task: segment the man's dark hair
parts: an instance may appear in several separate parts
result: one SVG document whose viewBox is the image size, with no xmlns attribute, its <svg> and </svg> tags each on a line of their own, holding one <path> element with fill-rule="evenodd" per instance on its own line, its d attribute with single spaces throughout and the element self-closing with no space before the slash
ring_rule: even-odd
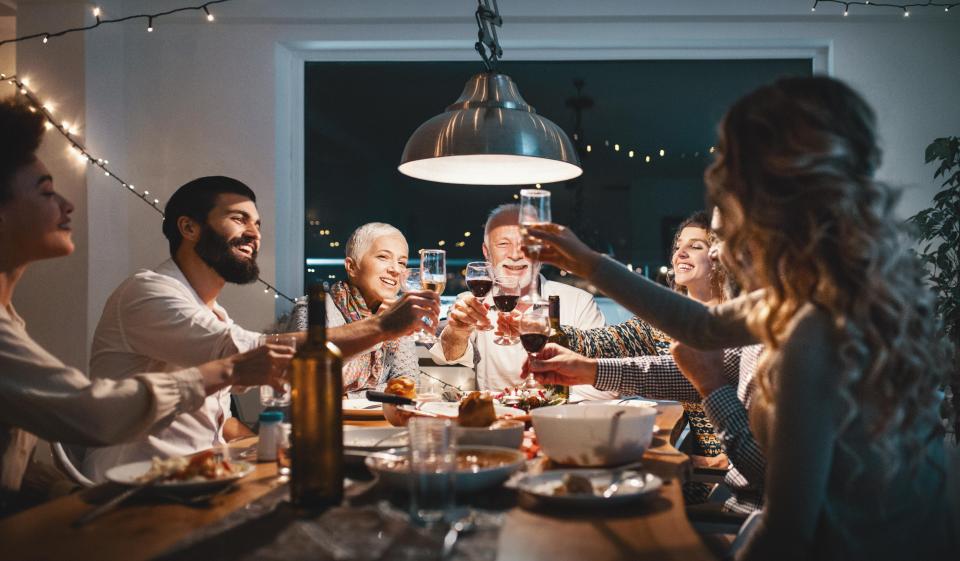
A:
<svg viewBox="0 0 960 561">
<path fill-rule="evenodd" d="M 182 239 L 177 223 L 180 217 L 185 216 L 191 218 L 205 228 L 209 213 L 214 208 L 217 196 L 221 194 L 237 194 L 248 198 L 256 204 L 256 197 L 253 191 L 245 184 L 235 179 L 223 176 L 208 176 L 195 179 L 181 186 L 172 196 L 166 204 L 162 230 L 169 243 L 171 256 L 175 254 L 181 243 Z"/>
<path fill-rule="evenodd" d="M 28 104 L 19 100 L 15 97 L 8 97 L 0 102 L 0 203 L 7 202 L 12 195 L 10 184 L 12 177 L 20 168 L 33 162 L 44 132 L 44 118 L 39 112 L 31 111 Z"/>
</svg>

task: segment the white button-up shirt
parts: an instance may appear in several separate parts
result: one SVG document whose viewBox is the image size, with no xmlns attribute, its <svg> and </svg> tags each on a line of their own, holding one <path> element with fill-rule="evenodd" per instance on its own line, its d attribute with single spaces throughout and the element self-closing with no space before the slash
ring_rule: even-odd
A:
<svg viewBox="0 0 960 561">
<path fill-rule="evenodd" d="M 429 350 L 435 363 L 442 365 L 455 364 L 475 368 L 478 389 L 496 392 L 519 385 L 524 380 L 521 376 L 522 366 L 528 354 L 520 344 L 506 346 L 495 344 L 495 330 L 484 331 L 476 330 L 470 336 L 463 356 L 447 361 L 439 341 Z M 606 322 L 592 295 L 573 286 L 547 280 L 541 276 L 540 283 L 543 299 L 556 294 L 560 299 L 560 323 L 582 329 L 603 327 Z M 590 386 L 574 386 L 571 390 L 571 400 L 612 398 L 615 394 L 598 390 Z M 488 295 L 483 302 L 493 304 L 492 296 Z"/>
<path fill-rule="evenodd" d="M 108 299 L 94 335 L 90 371 L 91 378 L 124 379 L 143 372 L 172 371 L 247 351 L 257 346 L 260 333 L 246 330 L 235 324 L 218 303 L 211 309 L 204 304 L 173 260 L 167 260 L 154 270 L 140 270 L 121 284 Z M 87 449 L 81 470 L 94 481 L 102 481 L 106 470 L 116 465 L 159 457 L 190 454 L 223 443 L 223 424 L 230 415 L 230 391 L 225 389 L 207 397 L 203 406 L 194 412 L 181 414 L 168 426 L 130 443 L 102 448 Z"/>
</svg>

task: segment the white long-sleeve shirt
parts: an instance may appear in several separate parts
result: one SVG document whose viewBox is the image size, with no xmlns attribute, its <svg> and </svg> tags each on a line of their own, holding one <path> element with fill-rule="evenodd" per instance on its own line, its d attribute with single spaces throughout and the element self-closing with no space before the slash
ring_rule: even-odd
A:
<svg viewBox="0 0 960 561">
<path fill-rule="evenodd" d="M 260 333 L 246 330 L 234 323 L 221 306 L 215 304 L 212 310 L 206 306 L 193 289 L 174 261 L 168 260 L 154 270 L 140 270 L 121 284 L 108 299 L 94 335 L 90 373 L 92 378 L 124 379 L 141 372 L 177 370 L 252 349 L 257 345 Z M 94 481 L 102 481 L 106 470 L 116 465 L 149 459 L 154 456 L 164 457 L 189 454 L 223 443 L 222 426 L 230 414 L 230 394 L 228 388 L 207 397 L 203 406 L 195 411 L 177 416 L 170 425 L 133 442 L 105 448 L 88 449 L 83 457 L 82 471 Z"/>
<path fill-rule="evenodd" d="M 91 381 L 81 371 L 67 366 L 44 349 L 27 334 L 24 323 L 12 308 L 0 308 L 0 491 L 17 492 L 38 436 L 49 440 L 94 445 L 104 445 L 132 438 L 152 427 L 162 426 L 177 416 L 202 406 L 205 393 L 200 373 L 195 368 L 167 373 L 140 374 L 122 381 L 103 379 Z"/>
<path fill-rule="evenodd" d="M 502 391 L 506 388 L 519 385 L 523 380 L 520 373 L 527 354 L 520 344 L 505 346 L 494 344 L 495 330 L 485 331 L 476 330 L 470 335 L 465 351 L 461 356 L 451 360 L 446 359 L 440 342 L 436 343 L 430 350 L 431 356 L 436 363 L 442 365 L 457 364 L 475 369 L 478 390 Z M 578 288 L 561 283 L 545 280 L 542 276 L 540 282 L 543 299 L 555 294 L 560 297 L 560 323 L 582 329 L 601 327 L 605 324 L 604 317 L 592 295 Z M 611 396 L 590 386 L 574 386 L 571 391 L 571 399 L 584 398 L 604 399 Z M 493 303 L 492 296 L 488 295 L 484 300 L 488 305 Z"/>
</svg>

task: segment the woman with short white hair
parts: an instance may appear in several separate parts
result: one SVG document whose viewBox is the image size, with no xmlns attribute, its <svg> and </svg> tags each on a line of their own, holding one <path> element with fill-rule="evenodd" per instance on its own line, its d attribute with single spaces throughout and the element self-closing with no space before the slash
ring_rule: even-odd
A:
<svg viewBox="0 0 960 561">
<path fill-rule="evenodd" d="M 332 285 L 327 303 L 328 327 L 336 327 L 371 317 L 383 311 L 396 299 L 408 261 L 408 244 L 402 233 L 392 225 L 376 222 L 362 225 L 353 232 L 346 243 L 345 267 L 348 279 Z M 413 337 L 406 336 L 376 345 L 367 352 L 359 354 L 343 364 L 344 392 L 350 392 L 381 387 L 390 379 L 403 375 L 418 379 L 419 366 Z"/>
</svg>

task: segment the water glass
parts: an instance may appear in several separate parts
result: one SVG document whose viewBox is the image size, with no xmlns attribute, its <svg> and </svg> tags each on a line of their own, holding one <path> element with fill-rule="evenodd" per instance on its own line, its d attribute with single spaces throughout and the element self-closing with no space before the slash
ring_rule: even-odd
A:
<svg viewBox="0 0 960 561">
<path fill-rule="evenodd" d="M 285 407 L 290 405 L 291 401 L 290 393 L 291 389 L 290 382 L 284 383 L 282 393 L 275 390 L 272 386 L 266 385 L 260 386 L 260 402 L 263 407 Z M 263 334 L 259 339 L 258 346 L 262 346 L 266 344 L 271 344 L 287 346 L 296 349 L 296 339 L 294 336 L 285 334 Z"/>
<path fill-rule="evenodd" d="M 410 514 L 412 521 L 422 525 L 432 525 L 443 521 L 454 506 L 454 475 L 456 468 L 456 452 L 453 441 L 453 426 L 450 420 L 424 417 L 412 417 L 408 425 L 409 439 L 410 489 L 411 493 Z"/>
</svg>

